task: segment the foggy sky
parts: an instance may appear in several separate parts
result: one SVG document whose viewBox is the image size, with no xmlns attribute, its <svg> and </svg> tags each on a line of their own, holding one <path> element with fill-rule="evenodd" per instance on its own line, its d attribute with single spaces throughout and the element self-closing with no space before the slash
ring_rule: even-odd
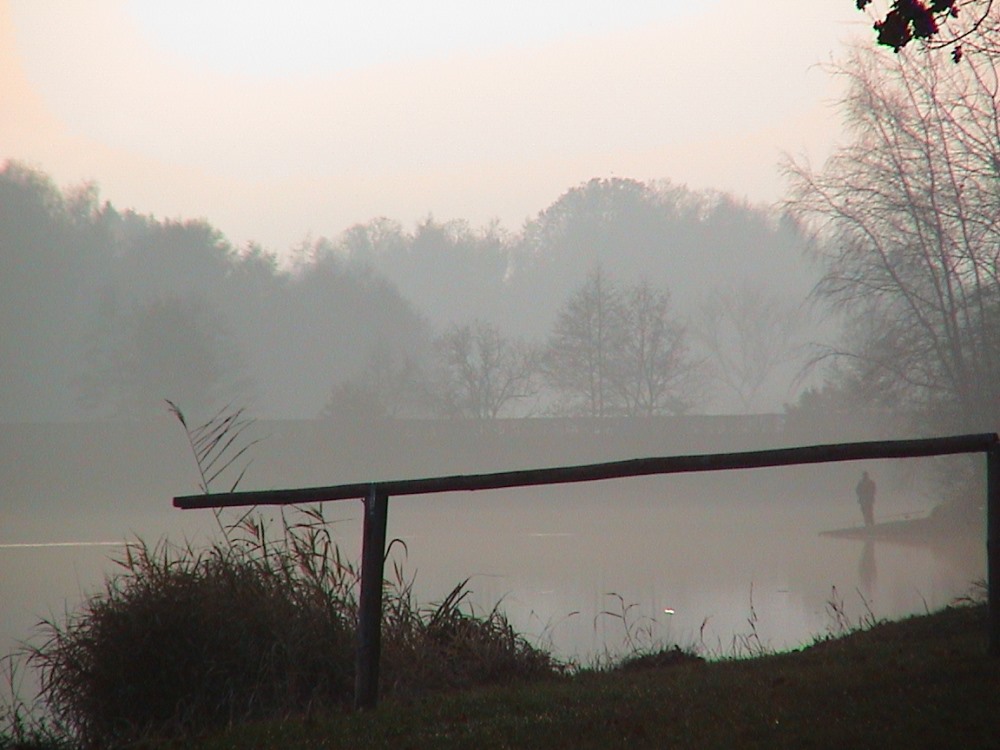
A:
<svg viewBox="0 0 1000 750">
<path fill-rule="evenodd" d="M 309 235 L 334 235 L 351 224 L 384 215 L 409 223 L 432 213 L 437 219 L 464 218 L 478 224 L 496 218 L 514 229 L 569 187 L 596 176 L 664 178 L 696 188 L 716 188 L 760 202 L 777 199 L 783 187 L 775 166 L 782 151 L 822 160 L 838 134 L 831 79 L 815 64 L 829 61 L 850 37 L 868 32 L 869 22 L 846 0 L 780 0 L 764 4 L 740 0 L 640 10 L 615 25 L 584 5 L 573 13 L 584 18 L 559 29 L 554 13 L 511 7 L 513 18 L 491 37 L 482 28 L 499 25 L 488 16 L 449 12 L 446 4 L 431 4 L 422 20 L 382 22 L 355 8 L 350 27 L 371 34 L 371 45 L 357 45 L 353 64 L 343 43 L 328 57 L 314 26 L 333 23 L 329 11 L 313 17 L 305 6 L 267 27 L 267 9 L 250 11 L 228 34 L 216 27 L 214 58 L 181 23 L 156 25 L 157 14 L 125 0 L 0 1 L 0 157 L 28 161 L 64 184 L 93 179 L 112 203 L 161 216 L 204 216 L 239 244 L 253 239 L 280 253 Z M 220 22 L 215 18 L 192 16 L 190 24 Z M 413 34 L 412 44 L 399 42 L 401 30 Z"/>
</svg>

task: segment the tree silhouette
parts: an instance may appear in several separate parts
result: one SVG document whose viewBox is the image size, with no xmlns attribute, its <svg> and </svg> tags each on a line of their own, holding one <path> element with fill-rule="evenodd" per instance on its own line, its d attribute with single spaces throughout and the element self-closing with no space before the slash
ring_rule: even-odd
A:
<svg viewBox="0 0 1000 750">
<path fill-rule="evenodd" d="M 897 56 L 888 63 L 875 50 L 858 50 L 842 71 L 851 87 L 843 103 L 854 141 L 837 151 L 820 172 L 795 163 L 789 168 L 793 191 L 788 207 L 817 226 L 825 271 L 816 293 L 844 313 L 850 336 L 829 351 L 842 361 L 850 361 L 857 380 L 870 384 L 882 402 L 917 415 L 921 424 L 950 429 L 995 429 L 1000 419 L 1000 315 L 1000 274 L 997 263 L 1000 244 L 1000 101 L 995 98 L 996 71 L 987 55 L 970 55 L 969 64 L 956 67 L 933 56 Z"/>
<path fill-rule="evenodd" d="M 644 416 L 685 411 L 689 406 L 694 392 L 692 378 L 693 370 L 684 341 L 684 328 L 671 316 L 669 296 L 665 291 L 654 289 L 646 281 L 624 289 L 597 266 L 560 310 L 546 349 L 543 364 L 546 379 L 556 395 L 558 411 L 574 415 L 596 417 L 621 416 Z"/>
<path fill-rule="evenodd" d="M 977 49 L 996 49 L 995 35 L 998 30 L 997 20 L 993 12 L 993 0 L 893 0 L 884 15 L 877 16 L 874 25 L 878 43 L 898 52 L 916 39 L 937 48 L 950 47 L 954 62 L 960 62 L 964 53 L 963 44 L 970 44 Z M 858 10 L 866 10 L 871 4 L 872 0 L 855 0 Z"/>
<path fill-rule="evenodd" d="M 765 286 L 745 283 L 717 288 L 703 300 L 691 324 L 692 335 L 707 352 L 709 359 L 708 368 L 714 380 L 737 397 L 744 414 L 759 408 L 759 398 L 766 385 L 778 369 L 793 357 L 793 336 L 803 325 L 803 312 L 799 304 L 787 302 L 777 293 L 769 292 Z"/>
<path fill-rule="evenodd" d="M 435 341 L 438 377 L 434 385 L 440 409 L 445 415 L 481 419 L 495 419 L 513 404 L 536 394 L 535 377 L 536 366 L 534 355 L 526 345 L 504 337 L 495 325 L 477 319 L 472 325 L 454 326 Z"/>
</svg>

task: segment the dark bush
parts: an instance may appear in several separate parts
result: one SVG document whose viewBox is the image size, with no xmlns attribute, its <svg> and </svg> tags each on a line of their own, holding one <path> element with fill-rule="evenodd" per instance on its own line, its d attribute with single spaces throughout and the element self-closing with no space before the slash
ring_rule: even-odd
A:
<svg viewBox="0 0 1000 750">
<path fill-rule="evenodd" d="M 282 512 L 276 532 L 259 513 L 249 512 L 230 525 L 217 515 L 222 539 L 204 550 L 164 543 L 151 547 L 140 540 L 128 545 L 118 574 L 107 581 L 104 592 L 93 597 L 63 622 L 45 621 L 46 641 L 28 649 L 28 662 L 41 672 L 41 702 L 68 742 L 97 747 L 115 747 L 151 736 L 178 737 L 239 721 L 319 711 L 352 702 L 359 577 L 356 566 L 343 561 L 320 507 Z M 421 609 L 413 602 L 411 581 L 396 562 L 394 583 L 385 587 L 383 629 L 383 692 L 418 692 L 553 674 L 560 665 L 517 635 L 496 607 L 486 618 L 459 610 L 468 593 L 465 580 L 438 606 Z M 258 441 L 243 442 L 244 432 L 253 424 L 240 409 L 220 412 L 200 427 L 190 428 L 179 408 L 167 402 L 187 433 L 205 491 Z M 20 714 L 11 725 L 22 735 Z M 245 472 L 244 466 L 230 486 L 234 489 Z"/>
<path fill-rule="evenodd" d="M 64 622 L 46 621 L 47 639 L 31 651 L 29 662 L 41 671 L 43 703 L 62 726 L 84 746 L 114 747 L 152 736 L 182 736 L 235 722 L 327 710 L 353 702 L 357 575 L 355 567 L 344 563 L 319 509 L 305 509 L 295 524 L 283 516 L 280 535 L 271 539 L 261 518 L 253 515 L 226 529 L 225 540 L 200 553 L 188 546 L 129 544 L 120 573 Z M 412 587 L 396 564 L 396 581 L 386 587 L 383 629 L 383 693 L 409 694 L 552 675 L 561 669 L 554 659 L 517 634 L 496 607 L 485 618 L 460 609 L 469 592 L 463 580 L 441 604 L 421 609 L 413 602 Z"/>
<path fill-rule="evenodd" d="M 462 611 L 461 606 L 468 595 L 468 579 L 458 584 L 441 603 L 431 608 L 419 609 L 411 599 L 411 583 L 403 583 L 398 568 L 396 583 L 387 593 L 383 627 L 383 671 L 385 683 L 393 693 L 410 694 L 428 690 L 457 689 L 486 684 L 499 684 L 551 676 L 564 669 L 549 653 L 535 647 L 514 630 L 498 606 L 484 616 Z"/>
<path fill-rule="evenodd" d="M 162 546 L 154 550 L 138 543 L 129 547 L 125 573 L 109 581 L 104 593 L 91 599 L 63 625 L 48 622 L 49 640 L 33 652 L 32 661 L 42 672 L 42 691 L 50 709 L 86 743 L 115 744 L 152 731 L 174 733 L 255 717 L 299 711 L 306 707 L 339 702 L 349 695 L 353 678 L 353 622 L 348 602 L 332 599 L 305 580 L 297 580 L 271 558 L 255 559 L 239 547 L 214 547 L 203 556 Z"/>
</svg>

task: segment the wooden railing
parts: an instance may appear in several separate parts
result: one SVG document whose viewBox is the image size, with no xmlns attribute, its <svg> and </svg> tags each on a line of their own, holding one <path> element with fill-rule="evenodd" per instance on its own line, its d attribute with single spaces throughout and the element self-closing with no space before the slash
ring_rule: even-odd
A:
<svg viewBox="0 0 1000 750">
<path fill-rule="evenodd" d="M 355 706 L 359 709 L 373 708 L 377 703 L 379 674 L 382 600 L 388 498 L 392 495 L 409 495 L 574 483 L 663 474 L 729 470 L 862 460 L 906 458 L 985 452 L 987 467 L 987 576 L 989 620 L 988 631 L 989 653 L 1000 657 L 1000 438 L 994 433 L 911 440 L 858 442 L 731 453 L 658 457 L 542 469 L 363 483 L 296 489 L 242 492 L 174 497 L 174 506 L 185 509 L 267 505 L 307 504 L 348 499 L 364 499 L 364 519 L 356 665 Z"/>
</svg>

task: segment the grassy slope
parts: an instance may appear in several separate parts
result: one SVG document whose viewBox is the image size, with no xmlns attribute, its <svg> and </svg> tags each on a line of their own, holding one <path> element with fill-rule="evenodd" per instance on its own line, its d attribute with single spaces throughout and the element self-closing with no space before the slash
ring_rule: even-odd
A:
<svg viewBox="0 0 1000 750">
<path fill-rule="evenodd" d="M 548 682 L 433 696 L 411 703 L 384 702 L 374 713 L 238 727 L 198 744 L 204 750 L 223 748 L 347 748 L 624 747 L 761 748 L 856 747 L 1000 747 L 1000 660 L 986 657 L 986 609 L 979 606 L 949 609 L 934 615 L 885 624 L 799 651 L 747 660 L 684 664 L 658 669 L 581 674 Z"/>
</svg>

